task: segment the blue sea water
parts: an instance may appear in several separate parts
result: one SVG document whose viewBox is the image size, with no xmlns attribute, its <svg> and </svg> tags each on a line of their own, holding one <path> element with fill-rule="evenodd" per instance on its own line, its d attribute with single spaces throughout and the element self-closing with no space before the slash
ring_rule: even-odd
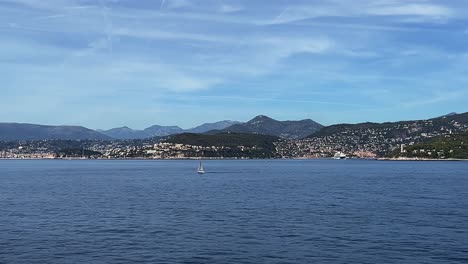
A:
<svg viewBox="0 0 468 264">
<path fill-rule="evenodd" d="M 391 162 L 352 160 L 291 160 L 205 161 L 207 174 L 196 175 L 197 161 L 7 161 L 0 161 L 0 263 L 270 263 L 468 263 L 468 162 Z"/>
</svg>

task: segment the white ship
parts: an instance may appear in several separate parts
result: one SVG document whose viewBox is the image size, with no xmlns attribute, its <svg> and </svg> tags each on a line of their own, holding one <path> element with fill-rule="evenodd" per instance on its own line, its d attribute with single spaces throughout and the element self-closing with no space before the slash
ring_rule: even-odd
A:
<svg viewBox="0 0 468 264">
<path fill-rule="evenodd" d="M 337 152 L 337 154 L 336 152 L 333 158 L 336 159 L 347 159 L 347 158 L 346 154 L 345 154 L 341 152 Z"/>
</svg>

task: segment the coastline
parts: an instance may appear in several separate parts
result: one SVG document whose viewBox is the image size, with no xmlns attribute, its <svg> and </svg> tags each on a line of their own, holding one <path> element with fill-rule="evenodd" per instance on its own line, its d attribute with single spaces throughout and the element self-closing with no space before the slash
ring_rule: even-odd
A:
<svg viewBox="0 0 468 264">
<path fill-rule="evenodd" d="M 156 161 L 179 160 L 185 160 L 189 161 L 194 160 L 251 160 L 336 160 L 332 158 L 301 158 L 303 157 L 295 158 L 239 158 L 203 157 L 186 157 L 184 158 L 160 158 L 156 159 L 150 158 L 0 158 L 0 160 L 56 160 L 69 161 L 88 160 L 117 161 L 130 161 L 134 160 L 149 161 L 153 160 Z M 441 159 L 419 158 L 403 158 L 375 158 L 371 159 L 367 158 L 351 158 L 345 160 L 364 160 L 387 161 L 418 161 L 422 162 L 427 161 L 437 161 L 468 162 L 468 159 Z"/>
<path fill-rule="evenodd" d="M 379 158 L 376 160 L 381 161 L 468 161 L 468 159 L 441 159 L 423 158 Z"/>
</svg>

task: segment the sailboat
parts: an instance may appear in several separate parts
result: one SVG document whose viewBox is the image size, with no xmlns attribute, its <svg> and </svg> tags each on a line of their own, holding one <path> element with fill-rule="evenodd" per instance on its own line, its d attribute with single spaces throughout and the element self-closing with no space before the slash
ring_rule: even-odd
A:
<svg viewBox="0 0 468 264">
<path fill-rule="evenodd" d="M 200 161 L 197 171 L 198 174 L 204 174 L 205 172 L 202 162 L 203 161 Z"/>
</svg>

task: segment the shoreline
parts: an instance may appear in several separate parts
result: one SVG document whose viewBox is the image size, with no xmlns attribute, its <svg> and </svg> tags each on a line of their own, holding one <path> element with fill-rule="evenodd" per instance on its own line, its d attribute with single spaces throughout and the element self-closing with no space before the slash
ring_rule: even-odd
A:
<svg viewBox="0 0 468 264">
<path fill-rule="evenodd" d="M 381 161 L 468 161 L 468 159 L 440 159 L 422 158 L 379 158 L 376 160 Z"/>
<path fill-rule="evenodd" d="M 73 161 L 84 161 L 84 160 L 88 161 L 92 160 L 101 161 L 168 161 L 172 160 L 176 161 L 180 161 L 187 160 L 185 161 L 202 160 L 336 160 L 332 158 L 229 158 L 207 157 L 195 157 L 193 158 L 164 158 L 160 159 L 142 158 L 95 158 L 97 159 L 88 158 L 82 159 L 84 158 L 0 158 L 0 160 L 50 160 Z M 351 158 L 345 160 L 364 160 L 387 161 L 417 161 L 421 162 L 428 161 L 435 161 L 468 162 L 468 159 L 441 159 L 419 158 L 373 158 L 371 159 L 367 158 Z"/>
</svg>

